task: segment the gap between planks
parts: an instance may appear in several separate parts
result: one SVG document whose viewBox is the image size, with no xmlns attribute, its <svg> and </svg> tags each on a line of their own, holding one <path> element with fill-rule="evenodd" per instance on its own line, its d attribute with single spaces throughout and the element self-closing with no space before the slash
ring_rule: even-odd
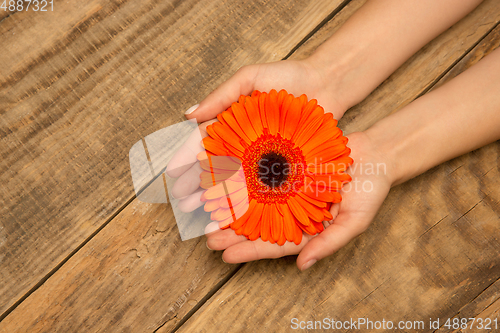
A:
<svg viewBox="0 0 500 333">
<path fill-rule="evenodd" d="M 500 25 L 500 22 L 496 24 L 482 36 L 468 49 L 461 55 L 463 56 L 458 57 L 454 63 L 449 67 L 440 75 L 426 88 L 419 94 L 417 96 L 414 100 L 420 98 L 434 88 L 435 85 L 445 76 L 461 61 L 476 47 L 495 29 Z"/>
<path fill-rule="evenodd" d="M 88 237 L 81 243 L 68 255 L 58 264 L 52 269 L 30 289 L 0 315 L 0 322 L 8 316 L 13 311 L 25 300 L 39 288 L 53 275 L 68 261 L 102 230 L 132 202 L 136 197 L 135 195 L 131 197 L 121 206 L 100 226 Z M 175 327 L 172 332 L 177 331 L 200 307 L 243 267 L 244 263 L 242 263 L 233 271 L 210 290 L 180 321 Z M 343 8 L 349 4 L 352 0 L 345 0 L 334 10 L 310 32 L 290 50 L 288 54 L 280 60 L 286 60 L 294 53 L 308 40 L 326 24 L 338 14 Z M 0 24 L 6 19 L 7 19 L 17 12 L 12 12 L 0 20 Z M 154 330 L 155 333 L 157 331 L 166 324 L 166 322 Z"/>
</svg>

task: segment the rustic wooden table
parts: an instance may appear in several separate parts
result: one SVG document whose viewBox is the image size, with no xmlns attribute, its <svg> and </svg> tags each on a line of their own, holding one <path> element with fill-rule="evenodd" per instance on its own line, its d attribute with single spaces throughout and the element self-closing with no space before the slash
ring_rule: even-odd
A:
<svg viewBox="0 0 500 333">
<path fill-rule="evenodd" d="M 441 319 L 439 331 L 454 331 L 444 326 L 446 318 L 497 318 L 500 310 L 500 196 L 499 141 L 437 167 L 392 190 L 369 230 L 331 257 L 302 273 L 297 270 L 293 257 L 234 265 L 222 263 L 221 254 L 206 249 L 204 236 L 181 242 L 169 204 L 145 204 L 135 199 L 128 162 L 128 150 L 137 140 L 159 129 L 184 120 L 183 111 L 200 100 L 244 64 L 306 57 L 367 0 L 157 1 L 122 0 L 54 1 L 47 11 L 0 11 L 0 134 L 1 142 L 0 183 L 0 332 L 279 332 L 291 330 L 292 317 L 304 321 L 332 318 L 340 320 L 362 317 L 375 321 L 425 321 L 425 331 L 436 331 L 428 326 L 429 319 Z M 339 124 L 347 133 L 362 130 L 473 65 L 500 44 L 500 0 L 485 0 L 477 9 L 419 51 L 361 103 L 348 111 Z"/>
</svg>

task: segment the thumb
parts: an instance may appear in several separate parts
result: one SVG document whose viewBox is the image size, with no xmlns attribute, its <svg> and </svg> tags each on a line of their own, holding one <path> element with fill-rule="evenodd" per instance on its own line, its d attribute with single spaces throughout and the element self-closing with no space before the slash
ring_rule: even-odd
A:
<svg viewBox="0 0 500 333">
<path fill-rule="evenodd" d="M 197 122 L 203 122 L 215 118 L 220 113 L 225 110 L 242 95 L 250 95 L 254 89 L 255 78 L 257 76 L 259 65 L 251 65 L 240 68 L 233 76 L 223 83 L 211 93 L 199 104 L 197 108 L 191 108 L 186 112 L 186 118 L 191 119 L 196 118 Z"/>
<path fill-rule="evenodd" d="M 305 270 L 311 266 L 319 260 L 331 255 L 349 243 L 353 239 L 362 233 L 367 228 L 361 227 L 364 225 L 368 226 L 369 222 L 357 220 L 357 223 L 353 223 L 352 219 L 347 217 L 345 214 L 339 214 L 332 225 L 327 228 L 317 236 L 312 238 L 304 247 L 297 258 L 297 265 L 300 270 Z"/>
</svg>

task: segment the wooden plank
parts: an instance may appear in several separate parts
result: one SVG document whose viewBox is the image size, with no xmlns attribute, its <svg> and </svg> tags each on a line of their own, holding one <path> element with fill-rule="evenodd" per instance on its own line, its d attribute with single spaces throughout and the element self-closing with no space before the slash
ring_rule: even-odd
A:
<svg viewBox="0 0 500 333">
<path fill-rule="evenodd" d="M 439 80 L 442 74 L 452 67 L 455 61 L 463 56 L 465 52 L 474 46 L 477 41 L 491 30 L 500 21 L 500 2 L 492 0 L 486 0 L 466 17 L 424 47 L 406 62 L 363 101 L 349 110 L 340 121 L 339 125 L 347 133 L 365 130 L 379 120 L 405 106 Z M 303 45 L 300 51 L 292 55 L 290 59 L 302 59 L 308 56 L 327 38 L 338 29 L 338 25 L 332 22 L 328 24 Z M 359 6 L 360 2 L 354 1 L 349 6 Z"/>
<path fill-rule="evenodd" d="M 280 59 L 344 1 L 249 1 L 244 3 L 229 1 L 95 1 L 81 3 L 57 2 L 58 10 L 46 16 L 25 12 L 16 13 L 0 23 L 1 56 L 0 97 L 1 105 L 0 134 L 3 146 L 0 164 L 1 199 L 0 243 L 0 312 L 4 314 L 40 283 L 83 242 L 125 205 L 133 194 L 128 164 L 128 149 L 143 136 L 184 119 L 182 112 L 201 99 L 236 70 L 246 64 Z M 12 332 L 27 327 L 32 330 L 49 330 L 53 326 L 70 324 L 50 321 L 46 314 L 66 308 L 67 321 L 73 320 L 69 312 L 89 311 L 106 297 L 113 301 L 101 312 L 77 317 L 88 330 L 113 325 L 106 321 L 111 313 L 117 318 L 132 310 L 135 300 L 145 312 L 160 307 L 151 317 L 144 316 L 150 326 L 166 322 L 171 329 L 197 302 L 176 302 L 183 294 L 196 292 L 197 301 L 232 271 L 208 258 L 187 265 L 201 273 L 185 281 L 178 276 L 183 262 L 162 263 L 149 260 L 149 265 L 133 271 L 128 278 L 130 284 L 152 267 L 151 279 L 165 278 L 170 287 L 167 294 L 151 285 L 146 287 L 163 297 L 152 304 L 138 292 L 127 302 L 116 301 L 128 291 L 120 288 L 114 268 L 132 264 L 136 257 L 119 238 L 122 222 L 114 222 L 106 226 L 118 234 L 113 242 L 120 251 L 111 253 L 113 260 L 101 257 L 101 264 L 80 258 L 79 271 L 61 273 L 63 277 L 53 277 L 43 284 L 44 289 L 53 281 L 63 285 L 64 277 L 78 279 L 65 286 L 76 293 L 91 290 L 81 308 L 76 305 L 81 299 L 70 298 L 49 303 L 62 289 L 45 289 L 34 294 L 27 311 L 18 309 L 0 323 L 2 329 Z M 165 237 L 186 258 L 199 251 L 191 242 L 181 243 L 174 227 Z M 146 230 L 156 227 L 151 216 L 133 235 L 138 243 Z M 107 253 L 109 239 L 99 233 L 99 253 Z M 85 265 L 94 267 L 103 276 L 85 275 Z M 127 207 L 122 213 L 133 221 L 134 208 Z M 133 332 L 147 327 L 138 319 Z M 171 215 L 163 215 L 170 227 L 175 224 Z M 83 253 L 93 253 L 87 243 Z M 197 279 L 208 280 L 208 285 L 201 285 Z M 159 208 L 149 207 L 153 216 Z M 89 287 L 86 277 L 95 285 Z M 123 321 L 124 330 L 130 322 Z M 45 310 L 49 304 L 55 308 Z"/>
<path fill-rule="evenodd" d="M 135 200 L 129 206 L 72 258 L 38 290 L 0 323 L 0 332 L 45 332 L 108 331 L 150 332 L 164 324 L 171 328 L 218 283 L 224 280 L 236 267 L 223 264 L 220 254 L 208 251 L 202 237 L 181 242 L 171 209 L 165 205 L 147 204 Z"/>
<path fill-rule="evenodd" d="M 493 331 L 498 331 L 500 328 L 500 322 L 498 324 L 500 308 L 500 280 L 497 280 L 473 300 L 460 309 L 460 311 L 452 318 L 450 324 L 454 324 L 453 320 L 458 319 L 457 323 L 463 324 L 462 320 L 465 318 L 467 321 L 467 329 L 463 329 L 464 326 L 458 329 L 453 329 L 453 326 L 449 327 L 445 326 L 446 322 L 441 322 L 441 327 L 436 331 L 437 333 L 452 332 L 471 332 L 478 331 L 482 324 L 483 328 L 479 330 L 489 331 L 485 326 L 489 323 L 485 320 L 488 318 L 491 320 L 490 327 Z M 497 318 L 497 321 L 492 321 Z"/>
<path fill-rule="evenodd" d="M 400 321 L 425 321 L 425 327 L 417 331 L 432 331 L 428 323 L 429 318 L 450 318 L 500 277 L 500 227 L 500 143 L 497 142 L 443 164 L 408 182 L 392 189 L 369 230 L 333 256 L 319 262 L 308 271 L 301 273 L 296 269 L 293 257 L 276 260 L 265 260 L 246 264 L 180 328 L 180 332 L 244 331 L 290 331 L 292 317 L 302 321 L 322 321 L 324 317 L 341 321 L 366 317 L 373 321 L 390 320 L 396 324 Z M 362 130 L 374 121 L 402 107 L 439 79 L 447 70 L 458 59 L 498 22 L 499 2 L 486 1 L 470 15 L 433 41 L 405 64 L 360 105 L 350 110 L 356 115 L 348 117 L 344 125 L 353 130 Z M 498 27 L 454 68 L 467 68 L 468 59 L 479 60 L 496 46 Z M 452 70 L 441 80 L 446 81 L 458 74 L 461 70 Z M 492 22 L 481 32 L 477 31 L 484 22 Z M 476 34 L 475 39 L 466 39 L 469 34 Z M 388 94 L 390 86 L 395 90 Z"/>
</svg>

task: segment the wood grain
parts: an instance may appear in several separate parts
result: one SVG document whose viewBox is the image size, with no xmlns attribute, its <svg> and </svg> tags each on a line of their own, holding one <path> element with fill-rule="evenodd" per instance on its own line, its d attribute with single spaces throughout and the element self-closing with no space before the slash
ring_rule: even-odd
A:
<svg viewBox="0 0 500 333">
<path fill-rule="evenodd" d="M 498 321 L 500 306 L 500 282 L 498 279 L 473 300 L 465 305 L 460 310 L 451 320 L 458 318 L 460 322 L 464 317 L 468 322 L 467 329 L 455 329 L 443 326 L 446 322 L 441 322 L 441 327 L 436 331 L 437 333 L 452 332 L 470 332 L 479 331 L 480 324 L 483 323 L 483 331 L 492 331 L 485 329 L 485 322 L 478 321 L 478 317 L 484 320 L 489 317 L 493 322 L 494 318 Z M 491 329 L 497 332 L 500 327 L 498 324 L 496 328 L 492 322 Z"/>
<path fill-rule="evenodd" d="M 339 122 L 339 126 L 347 133 L 365 130 L 379 120 L 405 106 L 422 93 L 427 90 L 462 57 L 483 37 L 500 22 L 500 2 L 493 0 L 486 0 L 466 17 L 425 46 L 407 61 L 366 98 L 362 102 L 348 110 Z M 337 30 L 340 25 L 336 22 L 330 22 L 302 46 L 300 51 L 291 56 L 292 59 L 302 59 L 308 56 L 333 32 Z M 353 1 L 343 10 L 347 13 L 354 10 L 350 7 L 357 7 L 366 1 Z"/>
<path fill-rule="evenodd" d="M 469 303 L 500 278 L 500 167 L 500 143 L 496 142 L 443 164 L 408 182 L 393 189 L 381 208 L 369 230 L 331 257 L 321 261 L 308 271 L 302 273 L 297 271 L 293 257 L 276 260 L 265 260 L 246 264 L 180 328 L 179 332 L 211 332 L 215 329 L 225 331 L 290 331 L 292 318 L 306 321 L 327 318 L 342 320 L 362 317 L 377 320 L 405 321 L 452 318 L 465 304 Z M 441 82 L 447 81 L 484 56 L 497 46 L 498 27 L 462 59 L 482 36 L 477 30 L 485 22 L 484 15 L 490 11 L 486 6 L 497 8 L 498 2 L 486 2 L 473 13 L 437 38 L 444 46 L 433 41 L 405 64 L 360 105 L 351 110 L 357 116 L 348 118 L 344 124 L 349 128 L 359 130 L 370 124 L 372 120 L 386 115 L 402 107 L 442 77 Z M 482 311 L 481 316 L 494 316 L 498 308 L 495 302 L 492 311 Z M 457 37 L 475 33 L 477 39 L 467 41 Z M 496 17 L 484 31 L 488 32 L 497 25 Z M 458 64 L 449 71 L 447 67 L 459 60 Z M 389 87 L 393 87 L 396 93 L 388 94 Z M 375 113 L 369 117 L 363 117 L 366 112 Z M 433 331 L 427 326 L 423 331 Z M 218 318 L 227 318 L 222 323 Z"/>
<path fill-rule="evenodd" d="M 57 2 L 53 13 L 17 12 L 3 19 L 0 24 L 0 114 L 0 137 L 2 144 L 0 167 L 0 281 L 0 313 L 4 314 L 47 277 L 76 249 L 126 205 L 134 195 L 128 165 L 128 149 L 143 136 L 184 119 L 183 111 L 200 100 L 242 65 L 281 59 L 343 1 L 222 1 L 112 1 L 95 0 L 86 2 Z M 117 300 L 124 291 L 117 287 L 113 270 L 106 267 L 106 260 L 101 258 L 100 271 L 103 276 L 91 278 L 109 282 L 108 288 L 99 295 L 97 302 L 116 292 L 114 310 L 105 309 L 117 318 L 129 311 L 133 302 L 121 303 Z M 57 297 L 49 292 L 41 302 L 35 298 L 31 319 L 24 310 L 17 312 L 29 328 L 42 315 L 48 299 Z M 173 305 L 178 319 L 189 310 L 177 313 L 176 300 L 188 290 L 181 282 L 173 285 L 163 310 L 165 317 Z M 103 312 L 77 318 L 90 328 L 110 325 Z M 185 257 L 194 253 L 193 247 L 179 242 L 173 231 L 166 239 L 179 247 Z M 72 306 L 79 300 L 72 299 L 61 303 L 50 303 L 56 307 L 46 313 L 65 307 L 75 311 L 81 310 Z M 116 241 L 123 248 L 113 260 L 133 261 L 134 255 L 122 255 L 128 245 Z M 220 281 L 212 274 L 206 287 L 194 286 L 202 298 L 207 288 Z M 49 317 L 39 321 L 35 329 L 44 330 L 55 324 Z M 159 280 L 166 266 L 158 262 L 152 275 Z M 21 327 L 19 319 L 12 319 L 9 332 Z M 81 288 L 87 289 L 87 275 L 82 275 Z M 166 215 L 168 225 L 175 225 L 172 216 Z M 181 263 L 169 269 L 179 271 Z M 144 269 L 140 268 L 133 274 L 142 274 Z M 134 210 L 130 208 L 125 211 L 131 216 Z M 163 322 L 157 317 L 152 324 Z M 230 271 L 219 266 L 222 273 Z M 8 325 L 9 319 L 0 324 Z M 78 287 L 72 283 L 69 289 Z M 124 330 L 130 322 L 124 322 Z"/>
</svg>

